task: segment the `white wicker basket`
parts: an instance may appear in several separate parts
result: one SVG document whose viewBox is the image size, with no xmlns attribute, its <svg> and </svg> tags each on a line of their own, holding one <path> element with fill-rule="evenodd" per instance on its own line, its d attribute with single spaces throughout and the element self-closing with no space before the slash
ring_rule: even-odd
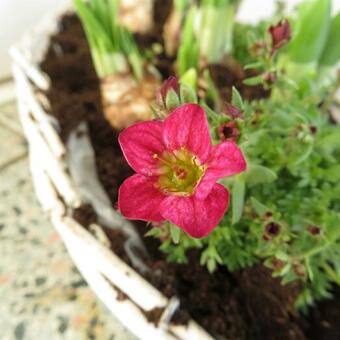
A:
<svg viewBox="0 0 340 340">
<path fill-rule="evenodd" d="M 168 299 L 141 276 L 124 262 L 107 247 L 107 239 L 100 226 L 92 224 L 92 228 L 96 231 L 97 238 L 66 213 L 71 209 L 78 207 L 82 202 L 80 190 L 70 174 L 66 147 L 61 140 L 56 129 L 54 119 L 46 113 L 44 107 L 48 106 L 47 98 L 37 94 L 36 89 L 47 90 L 50 85 L 50 79 L 39 68 L 39 61 L 41 61 L 48 46 L 50 36 L 57 31 L 57 23 L 63 13 L 70 9 L 64 8 L 49 16 L 33 31 L 26 34 L 20 42 L 11 49 L 11 54 L 13 61 L 13 74 L 15 79 L 20 116 L 23 128 L 29 144 L 31 172 L 37 196 L 44 210 L 49 214 L 54 225 L 64 242 L 75 264 L 95 293 L 116 317 L 133 333 L 141 339 L 213 339 L 197 323 L 192 320 L 185 326 L 171 324 L 171 317 L 178 304 L 177 298 Z M 148 321 L 144 313 L 158 307 L 165 308 L 158 326 Z M 118 298 L 120 291 L 128 297 L 123 300 Z"/>
<path fill-rule="evenodd" d="M 42 59 L 48 46 L 50 36 L 57 31 L 58 23 L 60 16 L 70 9 L 64 6 L 61 10 L 47 17 L 32 32 L 28 32 L 18 44 L 11 49 L 11 54 L 13 61 L 13 72 L 17 89 L 17 95 L 20 115 L 24 131 L 29 143 L 31 172 L 37 196 L 44 210 L 49 214 L 54 225 L 64 242 L 77 267 L 93 290 L 114 315 L 133 333 L 141 339 L 195 339 L 204 340 L 213 338 L 192 319 L 186 326 L 171 324 L 171 317 L 179 302 L 175 297 L 169 300 L 107 247 L 108 240 L 99 225 L 91 225 L 96 237 L 66 213 L 71 209 L 78 207 L 82 202 L 81 189 L 75 182 L 70 174 L 67 151 L 67 146 L 63 144 L 57 132 L 54 119 L 46 113 L 44 107 L 48 106 L 47 98 L 37 94 L 36 89 L 47 90 L 50 85 L 50 79 L 39 68 L 39 63 Z M 157 327 L 148 321 L 144 313 L 159 307 L 165 309 Z M 340 94 L 338 91 L 338 103 L 333 106 L 332 114 L 336 121 L 340 123 L 340 113 L 339 108 Z M 127 228 L 130 223 L 120 219 L 116 216 L 112 216 Z M 122 300 L 118 298 L 121 291 L 126 295 L 127 299 Z"/>
</svg>

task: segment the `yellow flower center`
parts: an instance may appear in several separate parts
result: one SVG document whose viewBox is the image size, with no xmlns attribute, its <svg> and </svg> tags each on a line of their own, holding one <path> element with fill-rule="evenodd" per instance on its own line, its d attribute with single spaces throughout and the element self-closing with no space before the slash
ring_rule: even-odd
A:
<svg viewBox="0 0 340 340">
<path fill-rule="evenodd" d="M 196 156 L 186 149 L 182 147 L 181 149 L 171 152 L 165 151 L 162 155 L 154 154 L 152 158 L 158 159 L 159 163 L 159 176 L 157 184 L 158 188 L 166 194 L 171 194 L 185 196 L 189 196 L 193 194 L 197 186 L 204 174 L 206 169 L 204 165 L 201 165 Z"/>
</svg>

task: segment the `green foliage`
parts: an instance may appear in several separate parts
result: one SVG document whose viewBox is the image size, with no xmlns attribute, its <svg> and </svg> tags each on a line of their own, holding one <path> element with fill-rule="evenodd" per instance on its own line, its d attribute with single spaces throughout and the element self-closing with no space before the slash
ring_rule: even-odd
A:
<svg viewBox="0 0 340 340">
<path fill-rule="evenodd" d="M 243 118 L 235 118 L 241 133 L 238 143 L 245 154 L 248 166 L 245 173 L 220 181 L 230 190 L 231 202 L 228 211 L 219 225 L 208 237 L 199 240 L 191 238 L 173 225 L 161 236 L 164 241 L 161 247 L 171 261 L 186 263 L 188 250 L 196 248 L 201 250 L 201 262 L 211 273 L 220 266 L 226 266 L 230 272 L 262 261 L 284 284 L 299 280 L 303 289 L 296 303 L 299 308 L 304 308 L 316 299 L 329 297 L 332 284 L 340 284 L 340 126 L 334 124 L 330 118 L 326 103 L 330 101 L 337 85 L 334 79 L 326 84 L 319 79 L 319 65 L 327 65 L 332 73 L 336 73 L 334 66 L 339 60 L 339 48 L 337 33 L 339 29 L 339 15 L 330 20 L 330 1 L 313 0 L 302 7 L 293 26 L 293 41 L 275 54 L 271 53 L 268 25 L 261 23 L 256 27 L 237 25 L 235 34 L 243 40 L 235 43 L 235 54 L 246 68 L 256 70 L 259 74 L 245 82 L 249 84 L 263 84 L 272 94 L 267 98 L 255 101 L 244 101 L 236 88 L 232 88 L 232 104 L 243 111 Z M 214 143 L 219 142 L 216 129 L 220 124 L 233 119 L 216 113 L 212 106 L 202 102 L 207 114 Z M 189 67 L 184 67 L 182 84 L 188 87 L 180 90 L 190 97 L 197 85 L 197 70 L 195 66 L 184 76 Z M 256 41 L 261 41 L 263 48 L 261 52 L 254 54 L 251 48 Z M 287 64 L 282 65 L 282 60 L 299 66 L 298 76 L 291 72 L 294 68 Z M 277 225 L 277 232 L 272 234 L 268 230 L 269 225 Z M 311 62 L 316 65 L 311 76 Z"/>
<path fill-rule="evenodd" d="M 299 19 L 295 22 L 294 35 L 287 52 L 289 58 L 293 61 L 299 63 L 309 63 L 313 62 L 317 63 L 322 54 L 324 48 L 326 44 L 331 20 L 330 19 L 330 0 L 313 0 L 311 1 L 305 1 L 301 6 L 298 18 Z"/>
<path fill-rule="evenodd" d="M 231 53 L 232 49 L 232 42 L 233 30 L 235 11 L 235 7 L 231 0 L 203 0 L 199 9 L 200 11 L 200 22 L 199 31 L 200 51 L 201 57 L 208 63 L 215 63 L 221 61 L 224 56 Z"/>
<path fill-rule="evenodd" d="M 193 0 L 174 0 L 174 7 L 176 11 L 181 13 L 185 11 L 188 6 L 193 3 Z"/>
<path fill-rule="evenodd" d="M 177 58 L 179 74 L 181 78 L 188 70 L 192 69 L 198 69 L 199 57 L 199 44 L 194 31 L 194 24 L 195 18 L 197 14 L 197 8 L 194 6 L 192 6 L 187 14 L 184 26 L 181 37 L 181 44 L 179 48 Z"/>
<path fill-rule="evenodd" d="M 242 216 L 244 204 L 245 194 L 245 180 L 243 175 L 238 175 L 235 179 L 233 184 L 232 191 L 232 224 L 239 222 L 239 221 Z"/>
<path fill-rule="evenodd" d="M 297 83 L 299 92 L 310 91 L 313 79 L 318 75 L 318 85 L 315 92 L 319 91 L 321 85 L 329 86 L 330 82 L 334 80 L 336 74 L 333 71 L 333 66 L 340 62 L 340 42 L 338 33 L 340 28 L 340 14 L 331 19 L 331 0 L 315 0 L 311 1 L 305 1 L 302 5 L 299 14 L 293 24 L 293 38 L 289 45 L 280 57 L 280 66 L 285 68 L 286 74 L 289 78 Z"/>
<path fill-rule="evenodd" d="M 219 62 L 227 55 L 231 54 L 233 47 L 233 30 L 235 13 L 239 0 L 201 0 L 197 6 L 194 1 L 186 0 L 178 1 L 174 3 L 176 11 L 182 12 L 190 3 L 190 7 L 185 16 L 184 25 L 181 34 L 181 38 L 180 45 L 177 56 L 179 75 L 182 77 L 188 70 L 193 68 L 199 71 L 202 65 L 210 64 Z"/>
<path fill-rule="evenodd" d="M 232 105 L 233 105 L 242 111 L 244 108 L 244 106 L 242 98 L 240 94 L 236 88 L 236 87 L 233 86 L 232 89 Z"/>
<path fill-rule="evenodd" d="M 126 29 L 119 25 L 117 17 L 118 13 L 118 0 L 91 0 L 87 2 L 83 0 L 74 0 L 74 5 L 82 24 L 87 37 L 96 71 L 99 77 L 103 77 L 117 73 L 127 71 L 128 66 L 130 65 L 136 78 L 141 79 L 143 72 L 143 61 L 131 33 Z"/>
<path fill-rule="evenodd" d="M 339 62 L 340 60 L 340 40 L 339 36 L 340 28 L 340 13 L 338 13 L 332 20 L 329 34 L 328 35 L 327 41 L 323 50 L 323 52 L 320 59 L 320 64 L 322 65 L 331 66 Z"/>
</svg>

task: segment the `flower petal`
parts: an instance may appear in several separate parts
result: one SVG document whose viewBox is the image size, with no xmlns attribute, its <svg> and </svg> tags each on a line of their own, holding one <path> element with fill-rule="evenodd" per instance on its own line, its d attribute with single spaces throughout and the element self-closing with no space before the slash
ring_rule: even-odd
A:
<svg viewBox="0 0 340 340">
<path fill-rule="evenodd" d="M 160 205 L 166 196 L 155 187 L 155 178 L 150 178 L 136 174 L 126 179 L 120 187 L 119 189 L 118 202 L 118 208 L 124 217 L 133 220 L 139 220 L 159 222 L 165 219 L 160 215 L 159 210 Z"/>
<path fill-rule="evenodd" d="M 208 167 L 204 176 L 198 186 L 196 190 L 196 197 L 201 200 L 206 198 L 214 184 L 218 179 L 228 176 L 234 175 L 240 173 L 246 169 L 246 162 L 243 155 L 241 151 L 235 142 L 231 141 L 226 141 L 213 147 L 210 160 L 208 162 Z"/>
<path fill-rule="evenodd" d="M 168 197 L 161 203 L 160 212 L 164 218 L 177 225 L 192 237 L 199 238 L 207 236 L 217 225 L 225 214 L 229 204 L 229 193 L 226 188 L 219 184 L 215 184 L 205 200 L 199 200 L 194 196 L 189 197 L 173 196 Z"/>
<path fill-rule="evenodd" d="M 124 156 L 131 167 L 138 173 L 147 176 L 152 176 L 157 174 L 158 165 L 157 167 L 158 160 L 153 157 L 154 154 L 162 154 L 165 149 L 162 137 L 163 123 L 155 120 L 155 121 L 140 122 L 130 126 L 121 132 L 118 139 L 123 152 Z"/>
<path fill-rule="evenodd" d="M 205 163 L 209 158 L 211 150 L 211 139 L 206 115 L 203 109 L 198 104 L 185 104 L 176 109 L 165 119 L 164 124 L 163 136 L 166 147 L 171 151 L 185 147 L 195 155 L 197 156 L 201 163 Z"/>
</svg>

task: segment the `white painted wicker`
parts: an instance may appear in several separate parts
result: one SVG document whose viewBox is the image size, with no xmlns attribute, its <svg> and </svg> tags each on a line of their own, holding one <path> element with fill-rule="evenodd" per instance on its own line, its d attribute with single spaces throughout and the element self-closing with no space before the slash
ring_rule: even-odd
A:
<svg viewBox="0 0 340 340">
<path fill-rule="evenodd" d="M 185 326 L 171 324 L 171 316 L 178 303 L 176 297 L 168 299 L 108 248 L 106 236 L 98 225 L 91 225 L 94 234 L 89 232 L 68 215 L 68 211 L 73 208 L 79 207 L 82 202 L 81 189 L 75 183 L 70 174 L 66 147 L 61 140 L 56 129 L 57 124 L 52 117 L 47 114 L 44 108 L 48 102 L 47 98 L 42 98 L 41 94 L 37 95 L 36 89 L 45 90 L 50 87 L 50 78 L 39 69 L 39 61 L 41 61 L 48 46 L 49 38 L 57 29 L 60 16 L 68 9 L 64 7 L 59 11 L 49 16 L 32 32 L 28 32 L 20 42 L 10 50 L 13 61 L 13 73 L 16 83 L 18 103 L 22 125 L 29 144 L 30 156 L 30 166 L 36 194 L 44 210 L 49 214 L 54 225 L 64 242 L 74 262 L 88 283 L 99 298 L 120 321 L 133 333 L 141 339 L 211 339 L 210 335 L 205 332 L 197 323 L 192 320 Z M 165 308 L 158 327 L 148 321 L 143 312 L 151 310 L 157 307 Z M 120 290 L 128 297 L 124 300 L 116 299 Z M 122 223 L 129 224 L 125 219 Z"/>
<path fill-rule="evenodd" d="M 141 339 L 197 339 L 201 340 L 212 339 L 197 323 L 192 320 L 185 326 L 171 324 L 171 316 L 178 303 L 176 297 L 169 300 L 124 262 L 107 247 L 108 241 L 99 225 L 92 225 L 91 229 L 94 233 L 90 233 L 66 213 L 71 209 L 78 207 L 82 202 L 82 188 L 78 187 L 70 174 L 66 147 L 61 140 L 56 129 L 57 124 L 52 117 L 47 114 L 44 107 L 48 106 L 48 99 L 37 94 L 36 89 L 47 90 L 50 85 L 50 78 L 39 69 L 39 61 L 41 61 L 48 46 L 50 36 L 57 30 L 59 17 L 71 8 L 63 6 L 60 10 L 47 17 L 32 31 L 27 33 L 19 43 L 11 49 L 11 53 L 13 61 L 13 73 L 16 83 L 18 103 L 22 125 L 29 144 L 30 156 L 30 166 L 36 194 L 44 210 L 49 214 L 54 225 L 64 242 L 75 264 L 93 290 L 101 300 L 118 319 L 133 333 Z M 158 326 L 148 322 L 143 311 L 149 311 L 157 307 L 165 308 L 161 321 Z M 340 92 L 338 94 L 338 102 L 334 103 L 332 113 L 335 120 L 340 122 L 339 103 Z M 120 290 L 128 297 L 124 300 L 116 299 Z M 129 221 L 119 220 L 119 216 L 114 216 L 115 220 L 128 226 Z"/>
</svg>

